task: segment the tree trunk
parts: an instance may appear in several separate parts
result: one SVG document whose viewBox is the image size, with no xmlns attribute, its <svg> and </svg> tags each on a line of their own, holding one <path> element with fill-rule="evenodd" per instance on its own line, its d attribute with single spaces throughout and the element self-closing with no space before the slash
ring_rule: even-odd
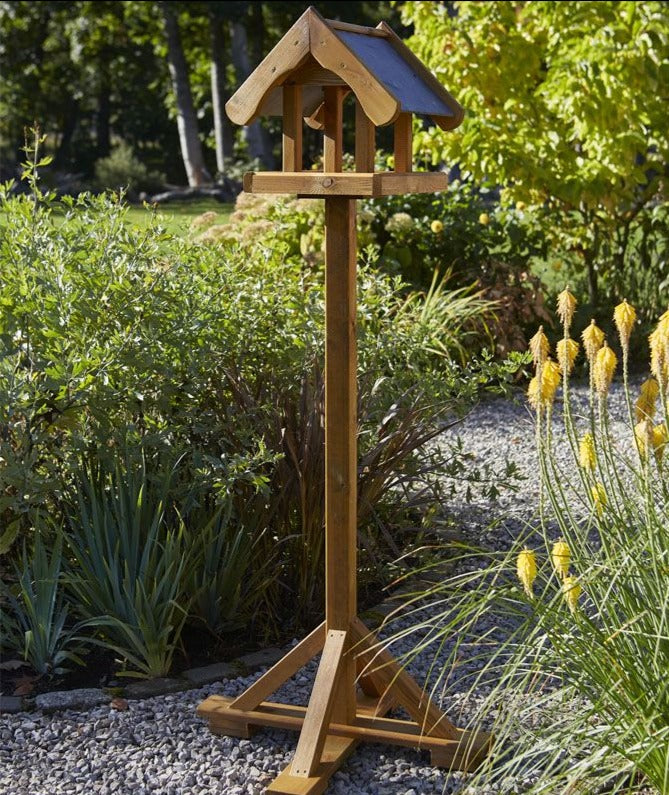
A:
<svg viewBox="0 0 669 795">
<path fill-rule="evenodd" d="M 271 139 L 266 129 L 258 121 L 244 127 L 244 136 L 248 146 L 249 154 L 252 159 L 258 158 L 266 168 L 271 170 L 275 168 L 275 161 L 272 151 Z M 248 40 L 246 28 L 242 22 L 234 21 L 232 25 L 232 59 L 238 80 L 240 84 L 247 78 L 252 71 L 248 52 Z"/>
<path fill-rule="evenodd" d="M 198 129 L 197 117 L 195 112 L 190 85 L 188 67 L 183 50 L 176 14 L 172 2 L 160 2 L 168 51 L 168 63 L 177 109 L 177 121 L 181 150 L 189 186 L 198 187 L 212 180 L 206 169 Z"/>
<path fill-rule="evenodd" d="M 594 250 L 586 250 L 584 254 L 585 258 L 587 274 L 588 294 L 589 303 L 594 309 L 598 303 L 598 276 L 595 263 L 596 257 Z"/>
<path fill-rule="evenodd" d="M 226 146 L 226 138 L 230 140 L 229 125 L 224 109 L 226 99 L 225 92 L 225 65 L 223 56 L 225 51 L 225 33 L 221 18 L 214 12 L 210 12 L 211 63 L 211 85 L 216 153 L 216 162 L 218 175 L 222 177 L 225 172 L 225 153 L 232 154 Z"/>
<path fill-rule="evenodd" d="M 69 169 L 72 165 L 71 160 L 71 143 L 78 124 L 79 116 L 79 100 L 75 99 L 71 99 L 65 111 L 62 124 L 60 141 L 54 156 L 54 169 L 59 170 Z"/>
<path fill-rule="evenodd" d="M 98 104 L 96 118 L 96 152 L 97 158 L 107 157 L 110 152 L 110 141 L 111 137 L 110 128 L 110 116 L 111 108 L 110 97 L 111 91 L 108 76 L 106 72 L 102 77 L 101 83 L 98 94 Z"/>
</svg>

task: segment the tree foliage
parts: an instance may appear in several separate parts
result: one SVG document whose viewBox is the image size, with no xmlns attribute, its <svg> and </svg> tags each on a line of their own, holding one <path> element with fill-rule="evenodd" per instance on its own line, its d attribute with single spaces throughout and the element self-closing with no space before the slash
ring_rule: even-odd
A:
<svg viewBox="0 0 669 795">
<path fill-rule="evenodd" d="M 609 246 L 617 231 L 626 228 L 646 205 L 665 196 L 669 142 L 666 120 L 669 79 L 669 6 L 663 2 L 571 1 L 565 2 L 455 2 L 452 14 L 444 3 L 407 2 L 402 7 L 404 21 L 416 26 L 411 46 L 468 109 L 465 123 L 456 135 L 432 129 L 420 132 L 416 145 L 429 152 L 434 162 L 457 161 L 476 181 L 503 185 L 502 199 L 542 205 L 560 216 L 559 230 L 564 244 L 581 255 L 590 272 L 591 300 L 596 297 L 596 276 L 621 253 Z"/>
</svg>

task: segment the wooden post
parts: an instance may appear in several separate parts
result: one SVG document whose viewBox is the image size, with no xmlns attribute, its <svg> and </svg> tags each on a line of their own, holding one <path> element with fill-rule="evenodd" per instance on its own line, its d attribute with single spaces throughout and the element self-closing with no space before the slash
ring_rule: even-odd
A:
<svg viewBox="0 0 669 795">
<path fill-rule="evenodd" d="M 323 88 L 324 100 L 324 139 L 323 168 L 324 172 L 342 172 L 342 142 L 343 120 L 343 102 L 347 89 L 337 86 L 328 86 Z"/>
<path fill-rule="evenodd" d="M 329 196 L 325 201 L 326 275 L 325 293 L 326 305 L 325 421 L 326 459 L 325 501 L 326 506 L 326 630 L 348 630 L 356 614 L 357 477 L 356 298 L 356 249 L 355 200 Z M 354 655 L 344 655 L 333 717 L 334 721 L 349 721 L 355 718 L 355 687 L 356 669 Z"/>
<path fill-rule="evenodd" d="M 284 85 L 283 90 L 283 125 L 282 148 L 282 165 L 283 171 L 296 172 L 302 172 L 302 137 L 303 127 L 302 104 L 302 87 L 298 85 Z"/>
<path fill-rule="evenodd" d="M 394 170 L 399 173 L 408 173 L 412 172 L 412 113 L 400 113 L 394 124 L 394 155 L 395 165 Z"/>
<path fill-rule="evenodd" d="M 361 172 L 370 173 L 374 171 L 375 155 L 375 126 L 367 116 L 359 102 L 356 100 L 355 133 L 355 155 L 356 171 Z"/>
</svg>

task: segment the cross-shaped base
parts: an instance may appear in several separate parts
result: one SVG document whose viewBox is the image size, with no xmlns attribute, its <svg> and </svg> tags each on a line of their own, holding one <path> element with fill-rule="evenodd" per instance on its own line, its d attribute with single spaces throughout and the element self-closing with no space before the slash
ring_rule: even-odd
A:
<svg viewBox="0 0 669 795">
<path fill-rule="evenodd" d="M 325 621 L 289 652 L 241 695 L 235 698 L 211 696 L 199 705 L 197 714 L 208 719 L 211 730 L 219 734 L 248 738 L 260 726 L 301 731 L 293 761 L 267 788 L 266 792 L 296 795 L 313 795 L 324 792 L 330 778 L 349 756 L 360 741 L 377 742 L 430 750 L 432 765 L 453 769 L 472 770 L 482 761 L 489 749 L 491 737 L 486 733 L 457 729 L 388 651 L 378 647 L 376 638 L 359 619 L 354 618 L 348 631 L 334 630 L 326 631 Z M 322 650 L 322 655 L 308 708 L 266 701 L 281 685 Z M 349 719 L 341 720 L 332 714 L 336 700 L 341 698 L 342 673 L 347 654 L 355 657 L 359 686 L 354 715 Z M 385 717 L 393 706 L 402 706 L 413 720 L 399 720 Z M 349 684 L 356 690 L 356 682 Z"/>
</svg>

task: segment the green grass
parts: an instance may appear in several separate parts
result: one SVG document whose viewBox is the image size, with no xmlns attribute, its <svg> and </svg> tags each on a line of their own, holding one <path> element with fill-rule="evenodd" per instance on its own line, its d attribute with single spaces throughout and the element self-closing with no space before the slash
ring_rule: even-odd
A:
<svg viewBox="0 0 669 795">
<path fill-rule="evenodd" d="M 133 205 L 128 208 L 127 219 L 130 224 L 143 228 L 149 224 L 152 214 L 156 213 L 161 224 L 171 233 L 176 236 L 181 236 L 187 233 L 192 219 L 208 211 L 216 212 L 219 216 L 217 223 L 227 223 L 235 205 L 218 202 L 212 199 L 205 200 L 177 202 L 159 207 L 154 210 L 140 205 Z M 6 223 L 6 216 L 4 212 L 0 212 L 0 228 Z"/>
<path fill-rule="evenodd" d="M 205 200 L 177 202 L 159 207 L 155 210 L 161 223 L 174 235 L 182 235 L 186 233 L 193 218 L 209 211 L 216 212 L 220 217 L 219 223 L 226 223 L 234 208 L 233 204 L 224 204 L 212 199 Z M 129 222 L 140 227 L 148 226 L 153 211 L 142 206 L 135 205 L 130 207 L 127 217 Z"/>
</svg>

